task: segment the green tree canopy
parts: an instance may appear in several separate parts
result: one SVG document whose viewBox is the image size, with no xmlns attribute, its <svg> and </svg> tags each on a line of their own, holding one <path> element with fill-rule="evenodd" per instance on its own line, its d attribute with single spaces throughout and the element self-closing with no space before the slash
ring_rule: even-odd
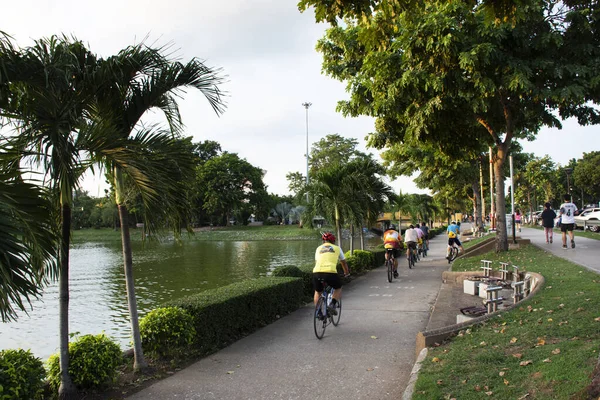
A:
<svg viewBox="0 0 600 400">
<path fill-rule="evenodd" d="M 573 172 L 574 183 L 579 189 L 592 196 L 595 201 L 600 200 L 600 151 L 593 151 L 588 153 L 584 153 L 582 159 L 578 160 Z"/>
</svg>

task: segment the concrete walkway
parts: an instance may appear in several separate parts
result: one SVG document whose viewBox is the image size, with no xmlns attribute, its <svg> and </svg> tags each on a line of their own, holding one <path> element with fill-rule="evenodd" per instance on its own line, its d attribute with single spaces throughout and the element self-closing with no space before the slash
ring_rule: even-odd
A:
<svg viewBox="0 0 600 400">
<path fill-rule="evenodd" d="M 600 240 L 586 238 L 575 236 L 576 249 L 570 248 L 570 240 L 567 235 L 567 249 L 562 249 L 562 242 L 561 233 L 558 229 L 554 229 L 553 244 L 546 244 L 544 231 L 532 228 L 523 227 L 521 233 L 517 232 L 517 236 L 520 236 L 525 239 L 530 239 L 531 243 L 556 256 L 564 258 L 570 261 L 583 266 L 590 270 L 600 273 Z M 509 237 L 509 243 L 512 239 L 512 233 Z M 598 235 L 600 239 L 600 232 Z"/>
<path fill-rule="evenodd" d="M 408 270 L 405 257 L 399 259 L 400 278 L 388 284 L 385 269 L 380 267 L 354 280 L 344 288 L 342 317 L 338 327 L 328 326 L 323 339 L 318 341 L 313 330 L 313 305 L 308 305 L 218 352 L 206 357 L 185 369 L 129 397 L 130 400 L 187 399 L 400 399 L 406 387 L 415 359 L 415 337 L 418 332 L 425 329 L 430 317 L 430 310 L 436 299 L 441 285 L 441 273 L 450 267 L 445 259 L 446 239 L 443 234 L 430 242 L 430 256 L 421 260 L 414 269 Z"/>
</svg>

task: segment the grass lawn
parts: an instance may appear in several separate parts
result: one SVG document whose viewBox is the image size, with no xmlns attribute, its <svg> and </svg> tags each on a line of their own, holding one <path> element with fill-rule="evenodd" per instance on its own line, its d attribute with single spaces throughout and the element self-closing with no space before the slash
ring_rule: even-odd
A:
<svg viewBox="0 0 600 400">
<path fill-rule="evenodd" d="M 270 226 L 239 226 L 212 228 L 213 229 L 203 228 L 197 231 L 192 235 L 188 235 L 186 231 L 182 233 L 182 240 L 216 240 L 220 241 L 227 240 L 242 240 L 246 241 L 253 240 L 287 240 L 320 239 L 320 230 L 307 228 L 299 228 L 298 225 L 272 225 Z M 108 228 L 102 229 L 91 229 L 77 230 L 73 231 L 72 238 L 73 243 L 96 242 L 102 242 L 121 241 L 121 235 L 120 230 L 116 231 Z M 132 241 L 142 241 L 142 231 L 139 229 L 131 228 L 130 233 Z M 170 236 L 171 232 L 165 232 L 162 234 Z"/>
<path fill-rule="evenodd" d="M 462 244 L 464 249 L 467 249 L 476 245 L 477 244 L 489 239 L 493 237 L 495 237 L 495 233 L 491 233 L 487 235 L 479 238 L 475 238 L 469 241 L 463 240 L 461 242 Z"/>
<path fill-rule="evenodd" d="M 513 399 L 588 399 L 587 387 L 592 382 L 592 374 L 598 360 L 598 350 L 600 346 L 600 276 L 583 268 L 531 246 L 524 246 L 520 249 L 500 254 L 492 252 L 473 258 L 458 259 L 453 266 L 454 271 L 480 270 L 480 259 L 493 260 L 496 270 L 500 261 L 507 261 L 528 271 L 536 271 L 546 278 L 545 285 L 539 293 L 532 298 L 523 301 L 520 307 L 464 331 L 445 344 L 431 349 L 422 366 L 415 389 L 414 399 L 480 399 L 484 398 Z"/>
<path fill-rule="evenodd" d="M 584 237 L 597 240 L 600 240 L 600 233 L 597 233 L 589 231 L 578 230 L 574 230 L 574 235 L 577 237 Z M 543 227 L 541 227 L 537 225 L 533 226 L 527 225 L 528 229 L 529 228 L 537 229 L 543 231 Z M 560 237 L 561 233 L 559 228 L 554 228 L 554 235 Z"/>
</svg>

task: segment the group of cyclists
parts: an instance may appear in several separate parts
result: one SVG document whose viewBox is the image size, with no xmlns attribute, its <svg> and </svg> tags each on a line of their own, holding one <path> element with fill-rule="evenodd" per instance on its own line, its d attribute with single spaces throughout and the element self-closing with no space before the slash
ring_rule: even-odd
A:
<svg viewBox="0 0 600 400">
<path fill-rule="evenodd" d="M 342 294 L 342 281 L 337 271 L 337 265 L 340 261 L 345 277 L 350 274 L 343 250 L 335 244 L 337 238 L 331 233 L 327 232 L 322 234 L 323 244 L 316 249 L 315 256 L 315 265 L 313 272 L 314 301 L 315 307 L 325 287 L 330 285 L 334 290 L 331 304 L 327 307 L 330 314 L 337 315 L 337 304 Z M 417 251 L 418 246 L 429 246 L 429 227 L 423 222 L 415 225 L 411 224 L 405 232 L 403 238 L 396 226 L 392 224 L 383 234 L 384 248 L 394 250 L 386 253 L 386 261 L 391 255 L 394 260 L 394 277 L 398 278 L 397 265 L 397 259 L 406 244 L 406 254 L 407 258 L 411 256 L 411 251 Z M 447 254 L 446 258 L 449 258 L 451 247 L 457 244 L 462 254 L 464 250 L 458 236 L 460 235 L 460 225 L 453 221 L 447 228 L 448 242 Z"/>
</svg>

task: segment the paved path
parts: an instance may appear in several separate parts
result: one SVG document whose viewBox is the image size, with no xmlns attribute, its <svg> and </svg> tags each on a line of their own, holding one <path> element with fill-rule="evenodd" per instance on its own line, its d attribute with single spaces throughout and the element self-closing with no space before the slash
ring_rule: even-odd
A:
<svg viewBox="0 0 600 400">
<path fill-rule="evenodd" d="M 576 249 L 570 249 L 570 240 L 567 235 L 567 241 L 568 249 L 563 249 L 562 246 L 561 232 L 555 228 L 554 233 L 554 239 L 552 244 L 545 244 L 545 238 L 544 231 L 532 228 L 522 228 L 521 237 L 525 239 L 530 239 L 531 243 L 559 257 L 562 257 L 593 271 L 600 273 L 600 240 L 586 238 L 575 236 Z M 512 240 L 512 233 L 509 237 L 509 241 Z"/>
<path fill-rule="evenodd" d="M 378 268 L 356 279 L 344 288 L 342 317 L 339 327 L 328 326 L 323 339 L 317 341 L 313 329 L 313 305 L 308 305 L 220 351 L 129 397 L 130 400 L 177 399 L 351 399 L 400 399 L 406 387 L 415 359 L 415 335 L 425 328 L 441 284 L 441 273 L 450 267 L 445 259 L 446 239 L 441 235 L 431 241 L 430 256 L 418 263 L 414 269 L 408 271 L 405 258 L 400 258 L 400 278 L 389 285 L 384 268 Z"/>
</svg>

